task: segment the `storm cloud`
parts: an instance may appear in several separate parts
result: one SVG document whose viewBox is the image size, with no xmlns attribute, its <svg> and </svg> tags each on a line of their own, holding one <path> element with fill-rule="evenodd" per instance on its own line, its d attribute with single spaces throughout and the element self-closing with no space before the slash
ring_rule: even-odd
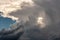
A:
<svg viewBox="0 0 60 40">
<path fill-rule="evenodd" d="M 33 25 L 31 26 L 31 24 L 27 27 L 28 29 L 26 29 L 26 32 L 23 35 L 22 37 L 21 40 L 59 40 L 59 37 L 60 37 L 59 35 L 60 35 L 59 29 L 60 30 L 60 11 L 59 11 L 60 10 L 59 8 L 60 8 L 59 2 L 60 3 L 60 0 L 33 0 L 33 1 L 36 4 L 36 6 L 39 6 L 37 7 L 38 9 L 35 11 L 35 13 L 31 13 L 34 15 L 36 12 L 37 16 L 39 11 L 42 11 L 39 8 L 41 8 L 42 7 L 43 10 L 48 17 L 47 17 L 47 20 L 44 20 L 49 22 L 48 20 L 50 20 L 51 24 L 46 26 L 44 29 L 39 29 L 39 26 L 33 26 Z M 36 31 L 36 29 L 39 30 L 39 34 L 38 31 Z M 35 32 L 37 33 L 35 34 Z M 39 13 L 42 14 L 42 13 Z M 37 27 L 37 28 L 34 28 Z M 32 20 L 34 20 L 32 19 Z M 28 23 L 27 24 L 28 25 Z M 27 31 L 27 30 L 29 30 Z M 30 35 L 30 34 L 32 34 Z M 34 8 L 34 7 L 33 8 Z M 25 13 L 25 12 L 24 12 Z M 35 17 L 35 16 L 34 16 Z M 32 17 L 31 18 L 32 18 Z"/>
<path fill-rule="evenodd" d="M 34 6 L 22 6 L 22 9 L 21 10 L 18 10 L 14 12 L 9 13 L 9 15 L 15 16 L 15 17 L 18 17 L 20 19 L 18 20 L 19 21 L 18 24 L 22 23 L 20 22 L 22 20 L 26 22 L 23 22 L 21 25 L 23 25 L 24 26 L 24 32 L 23 35 L 15 40 L 59 40 L 60 39 L 60 11 L 59 10 L 60 10 L 60 5 L 59 4 L 60 4 L 60 0 L 32 0 L 34 2 Z M 38 18 L 38 17 L 43 17 L 44 18 L 44 24 L 46 24 L 44 28 L 40 28 L 41 26 L 40 25 L 36 25 L 36 22 L 37 21 L 36 18 Z M 16 31 L 16 33 L 19 33 L 20 30 L 19 31 Z M 19 28 L 17 27 L 18 25 L 16 25 L 16 27 Z M 25 5 L 25 4 L 24 4 Z M 19 25 L 20 26 L 20 25 Z M 15 31 L 14 31 L 15 32 Z M 13 33 L 12 34 L 13 34 Z"/>
</svg>

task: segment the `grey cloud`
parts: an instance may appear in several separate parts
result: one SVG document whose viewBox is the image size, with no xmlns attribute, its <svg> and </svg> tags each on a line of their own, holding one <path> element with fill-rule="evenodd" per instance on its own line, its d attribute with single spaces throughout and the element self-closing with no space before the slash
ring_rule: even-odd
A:
<svg viewBox="0 0 60 40">
<path fill-rule="evenodd" d="M 52 22 L 57 23 L 60 21 L 59 16 L 60 18 L 60 10 L 59 12 L 60 8 L 59 10 L 60 6 L 59 3 L 60 5 L 60 0 L 33 0 L 35 3 L 36 4 L 44 8 L 47 15 L 48 14 L 52 20 Z"/>
<path fill-rule="evenodd" d="M 41 8 L 37 6 L 31 7 L 27 6 L 29 7 L 25 7 L 21 10 L 18 10 L 15 12 L 10 13 L 10 15 L 12 15 L 19 18 L 20 19 L 24 18 L 23 19 L 25 20 L 28 19 L 28 16 L 38 16 L 39 13 L 37 12 L 39 12 Z"/>
<path fill-rule="evenodd" d="M 9 15 L 13 15 L 20 18 L 20 17 L 24 17 L 26 19 L 27 16 L 29 18 L 30 15 L 30 20 L 23 24 L 24 28 L 24 34 L 17 40 L 60 40 L 60 17 L 59 19 L 60 15 L 60 8 L 59 10 L 60 7 L 59 2 L 60 4 L 60 0 L 33 0 L 36 5 L 37 6 L 31 7 L 25 7 L 21 10 L 17 10 L 16 12 L 13 12 Z M 51 25 L 47 25 L 44 29 L 38 28 L 41 26 L 37 25 L 34 25 L 34 22 L 37 20 L 33 19 L 38 16 L 40 11 L 41 11 L 41 6 L 42 8 L 45 12 L 47 16 L 47 19 L 46 21 L 48 21 L 48 19 L 51 20 L 52 20 Z M 37 15 L 37 13 L 38 13 L 38 14 Z M 17 30 L 17 32 L 18 32 L 18 31 Z M 14 33 L 15 33 L 15 32 L 14 31 Z M 14 34 L 14 36 L 15 36 L 15 35 Z"/>
<path fill-rule="evenodd" d="M 18 40 L 19 37 L 24 33 L 23 28 L 23 26 L 21 25 L 17 27 L 17 28 L 9 30 L 1 30 L 0 33 L 0 40 Z"/>
<path fill-rule="evenodd" d="M 46 24 L 47 24 L 51 23 L 51 19 L 50 18 L 46 12 L 48 10 L 44 10 L 46 9 L 42 6 L 36 4 L 33 6 L 28 6 L 30 5 L 26 6 L 24 5 L 26 4 L 22 4 L 22 9 L 20 10 L 18 10 L 14 12 L 9 13 L 9 15 L 11 15 L 19 18 L 19 21 L 22 20 L 26 21 L 29 20 L 29 16 L 33 18 L 31 19 L 35 18 L 35 19 L 41 15 L 39 14 L 43 15 L 42 11 L 43 13 L 44 11 L 44 14 L 45 17 L 44 17 L 46 21 L 47 19 Z M 33 0 L 33 2 L 34 2 L 34 1 Z M 43 2 L 43 1 L 42 0 L 42 2 Z M 27 4 L 28 4 L 28 3 L 27 2 Z M 47 14 L 47 15 L 46 16 L 46 14 Z M 43 16 L 42 15 L 42 17 L 43 17 Z M 34 21 L 34 20 L 33 19 L 33 21 Z M 49 21 L 49 22 L 48 23 L 48 21 Z"/>
<path fill-rule="evenodd" d="M 60 8 L 60 5 L 59 4 L 60 4 L 60 0 L 33 0 L 35 2 L 36 5 L 42 7 L 45 11 L 47 15 L 50 17 L 51 20 L 52 20 L 52 22 L 51 25 L 46 26 L 44 29 L 41 30 L 39 30 L 39 33 L 38 32 L 36 32 L 36 29 L 38 30 L 39 28 L 37 28 L 35 29 L 35 26 L 30 29 L 31 25 L 29 25 L 29 28 L 25 30 L 29 30 L 28 31 L 24 33 L 24 35 L 23 35 L 21 40 L 60 40 L 60 31 L 59 30 L 60 30 L 60 11 L 59 11 L 60 9 L 59 8 Z M 35 31 L 33 31 L 35 29 Z M 35 32 L 36 32 L 36 35 Z M 43 33 L 41 34 L 41 33 Z M 30 34 L 32 34 L 30 35 Z M 47 20 L 46 20 L 47 21 Z M 38 27 L 38 26 L 37 26 Z M 42 35 L 42 36 L 41 35 Z M 36 36 L 37 36 L 37 37 Z M 41 36 L 41 37 L 40 37 Z"/>
</svg>

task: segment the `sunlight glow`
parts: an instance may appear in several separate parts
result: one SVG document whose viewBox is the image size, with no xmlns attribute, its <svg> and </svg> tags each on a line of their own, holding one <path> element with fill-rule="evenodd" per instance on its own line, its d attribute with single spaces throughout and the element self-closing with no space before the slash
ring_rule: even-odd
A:
<svg viewBox="0 0 60 40">
<path fill-rule="evenodd" d="M 41 27 L 39 28 L 44 28 L 45 27 L 44 18 L 42 17 L 38 17 L 37 20 L 37 24 Z"/>
<path fill-rule="evenodd" d="M 42 17 L 38 17 L 37 22 L 39 24 L 43 24 L 43 18 Z"/>
</svg>

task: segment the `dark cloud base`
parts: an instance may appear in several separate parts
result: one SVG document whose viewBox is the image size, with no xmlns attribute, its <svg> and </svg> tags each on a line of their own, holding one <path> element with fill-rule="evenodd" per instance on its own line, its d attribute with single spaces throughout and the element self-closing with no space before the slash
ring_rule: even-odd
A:
<svg viewBox="0 0 60 40">
<path fill-rule="evenodd" d="M 1 30 L 0 33 L 0 40 L 18 40 L 19 37 L 24 33 L 23 30 L 21 30 L 23 26 L 20 25 L 18 28 L 10 30 Z"/>
</svg>

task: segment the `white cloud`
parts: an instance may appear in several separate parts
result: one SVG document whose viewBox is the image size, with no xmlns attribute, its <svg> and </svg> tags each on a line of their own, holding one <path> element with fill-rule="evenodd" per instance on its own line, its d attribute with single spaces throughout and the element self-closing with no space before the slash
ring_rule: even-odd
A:
<svg viewBox="0 0 60 40">
<path fill-rule="evenodd" d="M 32 0 L 0 0 L 0 11 L 4 12 L 3 13 L 2 17 L 3 16 L 4 17 L 8 17 L 13 19 L 14 20 L 18 20 L 18 17 L 12 16 L 8 14 L 10 13 L 17 10 L 21 10 L 22 8 L 21 7 L 23 2 L 28 3 L 31 7 L 33 4 Z"/>
</svg>

